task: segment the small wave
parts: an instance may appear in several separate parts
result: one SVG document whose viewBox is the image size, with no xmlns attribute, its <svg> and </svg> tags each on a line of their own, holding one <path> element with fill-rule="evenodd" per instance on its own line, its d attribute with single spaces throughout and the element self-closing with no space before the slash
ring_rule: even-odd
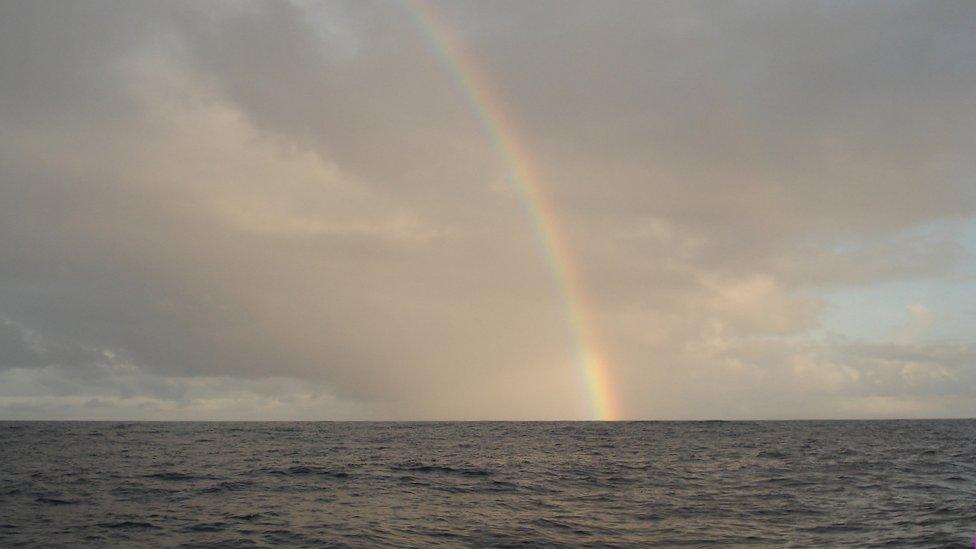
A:
<svg viewBox="0 0 976 549">
<path fill-rule="evenodd" d="M 422 473 L 435 473 L 454 474 L 468 476 L 473 476 L 486 477 L 492 475 L 491 471 L 474 468 L 459 468 L 438 465 L 418 464 L 406 464 L 392 467 L 393 470 L 404 471 L 408 471 Z"/>
<path fill-rule="evenodd" d="M 126 520 L 126 521 L 107 523 L 100 523 L 97 525 L 104 528 L 121 529 L 159 529 L 159 526 L 153 524 L 148 522 L 136 521 L 130 521 Z"/>
<path fill-rule="evenodd" d="M 222 531 L 226 528 L 226 524 L 221 522 L 215 523 L 201 523 L 192 525 L 186 528 L 187 531 L 196 532 L 217 532 Z"/>
<path fill-rule="evenodd" d="M 280 476 L 323 476 L 337 478 L 345 478 L 349 477 L 349 473 L 342 471 L 334 471 L 322 467 L 301 465 L 290 467 L 286 469 L 276 469 L 268 471 L 268 474 Z"/>
<path fill-rule="evenodd" d="M 801 529 L 810 532 L 824 534 L 829 534 L 848 533 L 861 531 L 863 528 L 857 525 L 845 524 L 828 524 L 826 525 L 818 525 Z"/>
<path fill-rule="evenodd" d="M 216 493 L 245 490 L 254 484 L 249 481 L 225 481 L 207 487 L 200 490 L 201 493 Z"/>
<path fill-rule="evenodd" d="M 536 519 L 531 522 L 534 525 L 546 528 L 567 531 L 573 531 L 574 527 L 567 523 L 560 521 L 543 517 Z"/>
<path fill-rule="evenodd" d="M 144 478 L 150 478 L 159 480 L 174 481 L 184 481 L 197 480 L 205 478 L 178 472 L 160 472 L 144 475 Z"/>
<path fill-rule="evenodd" d="M 37 502 L 49 505 L 71 505 L 79 503 L 79 501 L 73 500 L 63 499 L 51 497 L 39 497 L 35 499 Z"/>
<path fill-rule="evenodd" d="M 491 483 L 488 489 L 495 492 L 513 492 L 518 490 L 519 486 L 511 482 L 495 480 L 491 482 Z"/>
</svg>

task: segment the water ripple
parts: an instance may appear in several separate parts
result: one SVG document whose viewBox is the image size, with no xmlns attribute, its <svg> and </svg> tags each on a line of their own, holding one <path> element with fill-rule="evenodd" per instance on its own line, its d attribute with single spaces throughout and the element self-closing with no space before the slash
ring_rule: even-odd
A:
<svg viewBox="0 0 976 549">
<path fill-rule="evenodd" d="M 650 545 L 963 546 L 971 543 L 976 521 L 976 421 L 959 421 L 518 423 L 0 423 L 0 546 L 418 546 L 450 545 L 642 547 Z"/>
</svg>

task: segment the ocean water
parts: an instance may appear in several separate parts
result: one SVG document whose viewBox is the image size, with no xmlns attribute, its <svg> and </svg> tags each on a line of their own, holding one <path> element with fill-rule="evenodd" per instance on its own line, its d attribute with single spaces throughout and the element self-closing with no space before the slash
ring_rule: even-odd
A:
<svg viewBox="0 0 976 549">
<path fill-rule="evenodd" d="M 355 546 L 634 546 L 661 545 L 723 546 L 743 544 L 813 546 L 888 545 L 972 547 L 976 524 L 976 420 L 941 421 L 533 423 L 166 423 L 0 422 L 0 546 Z"/>
</svg>

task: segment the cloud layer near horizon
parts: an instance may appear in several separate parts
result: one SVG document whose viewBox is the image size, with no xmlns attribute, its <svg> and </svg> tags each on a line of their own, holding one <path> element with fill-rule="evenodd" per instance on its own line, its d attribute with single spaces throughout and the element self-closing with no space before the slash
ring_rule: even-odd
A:
<svg viewBox="0 0 976 549">
<path fill-rule="evenodd" d="M 383 2 L 146 4 L 26 2 L 0 5 L 0 418 L 365 419 L 582 418 L 589 414 L 561 301 L 531 226 L 482 127 L 406 5 Z M 975 286 L 966 235 L 976 214 L 976 9 L 968 3 L 659 4 L 586 2 L 437 4 L 489 75 L 545 177 L 592 297 L 592 310 L 613 361 L 611 378 L 623 411 L 633 418 L 950 416 L 976 414 L 976 340 L 929 337 L 944 312 L 905 296 L 902 327 L 880 338 L 858 329 L 838 334 L 827 321 L 840 304 L 833 298 L 900 284 Z M 871 310 L 850 306 L 842 315 L 871 317 Z"/>
</svg>

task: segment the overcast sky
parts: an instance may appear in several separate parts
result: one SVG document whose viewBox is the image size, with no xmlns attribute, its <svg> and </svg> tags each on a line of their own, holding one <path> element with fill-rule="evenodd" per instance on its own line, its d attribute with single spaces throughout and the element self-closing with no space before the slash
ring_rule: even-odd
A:
<svg viewBox="0 0 976 549">
<path fill-rule="evenodd" d="M 406 2 L 55 2 L 0 2 L 0 419 L 575 419 L 590 417 L 561 294 L 505 165 L 454 76 Z M 518 1 L 432 3 L 480 66 L 540 170 L 590 296 L 588 311 L 607 348 L 612 395 L 627 419 L 714 418 L 935 417 L 976 414 L 976 2 L 589 2 Z"/>
</svg>

